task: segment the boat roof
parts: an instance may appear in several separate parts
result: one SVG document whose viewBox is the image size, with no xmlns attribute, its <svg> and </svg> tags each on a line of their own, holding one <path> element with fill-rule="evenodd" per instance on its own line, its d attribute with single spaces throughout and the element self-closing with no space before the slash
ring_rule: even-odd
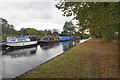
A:
<svg viewBox="0 0 120 80">
<path fill-rule="evenodd" d="M 59 38 L 57 37 L 41 37 L 44 38 Z"/>
<path fill-rule="evenodd" d="M 22 37 L 31 37 L 33 36 L 26 35 L 24 36 Z"/>
<path fill-rule="evenodd" d="M 71 38 L 67 36 L 63 36 L 65 37 L 59 37 L 60 40 L 70 40 Z"/>
<path fill-rule="evenodd" d="M 15 38 L 18 39 L 28 39 L 28 37 L 22 37 L 20 38 Z"/>
</svg>

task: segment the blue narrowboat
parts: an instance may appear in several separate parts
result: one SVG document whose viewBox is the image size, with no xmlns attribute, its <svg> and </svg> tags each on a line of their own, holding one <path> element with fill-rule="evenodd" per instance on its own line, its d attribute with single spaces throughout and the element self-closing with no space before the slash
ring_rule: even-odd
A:
<svg viewBox="0 0 120 80">
<path fill-rule="evenodd" d="M 67 36 L 63 36 L 65 37 L 59 37 L 60 41 L 62 42 L 66 41 L 70 41 L 71 39 L 71 37 Z"/>
</svg>

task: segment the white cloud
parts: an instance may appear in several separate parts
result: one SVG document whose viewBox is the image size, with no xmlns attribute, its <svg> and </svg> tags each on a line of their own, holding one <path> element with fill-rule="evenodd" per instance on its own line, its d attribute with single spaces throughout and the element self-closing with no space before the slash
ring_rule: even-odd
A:
<svg viewBox="0 0 120 80">
<path fill-rule="evenodd" d="M 1 2 L 53 2 L 58 1 L 60 0 L 1 0 Z"/>
<path fill-rule="evenodd" d="M 73 18 L 71 17 L 64 17 L 62 16 L 62 12 L 60 11 L 56 8 L 55 7 L 55 2 L 2 2 L 4 3 L 0 3 L 0 17 L 7 19 L 9 23 L 14 25 L 16 30 L 20 30 L 20 28 L 28 28 L 26 27 L 36 28 L 38 30 L 51 29 L 55 28 L 56 29 L 60 29 L 58 30 L 62 31 L 63 26 L 66 20 L 69 20 Z"/>
</svg>

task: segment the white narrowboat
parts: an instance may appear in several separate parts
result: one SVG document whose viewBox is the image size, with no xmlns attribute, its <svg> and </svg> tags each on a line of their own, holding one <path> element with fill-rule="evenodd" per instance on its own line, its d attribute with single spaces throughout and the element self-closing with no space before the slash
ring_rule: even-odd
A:
<svg viewBox="0 0 120 80">
<path fill-rule="evenodd" d="M 8 47 L 25 47 L 35 45 L 37 45 L 37 41 L 35 37 L 31 36 L 24 36 L 20 38 L 12 37 L 7 37 L 7 42 L 5 42 L 5 45 Z"/>
</svg>

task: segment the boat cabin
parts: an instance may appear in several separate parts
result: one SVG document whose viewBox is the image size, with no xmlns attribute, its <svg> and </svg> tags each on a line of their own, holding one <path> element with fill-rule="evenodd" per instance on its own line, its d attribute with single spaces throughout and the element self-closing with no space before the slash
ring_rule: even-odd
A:
<svg viewBox="0 0 120 80">
<path fill-rule="evenodd" d="M 40 41 L 45 42 L 58 41 L 59 41 L 59 37 L 42 37 Z"/>
<path fill-rule="evenodd" d="M 8 36 L 7 38 L 6 36 L 6 41 L 9 42 L 13 41 L 16 37 L 12 36 Z"/>
<path fill-rule="evenodd" d="M 36 37 L 30 36 L 24 36 L 19 38 L 13 37 L 9 37 L 11 36 L 7 37 L 7 42 L 20 42 L 29 41 L 33 41 L 37 40 Z"/>
</svg>

